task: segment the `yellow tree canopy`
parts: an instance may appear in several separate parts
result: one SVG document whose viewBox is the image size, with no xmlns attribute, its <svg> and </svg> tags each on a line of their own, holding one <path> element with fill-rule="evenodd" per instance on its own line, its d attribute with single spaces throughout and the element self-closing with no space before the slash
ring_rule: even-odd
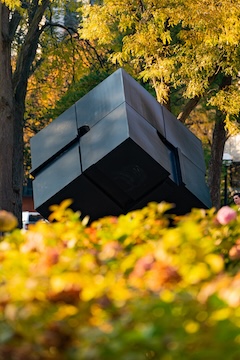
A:
<svg viewBox="0 0 240 360">
<path fill-rule="evenodd" d="M 222 156 L 226 139 L 230 132 L 238 128 L 240 108 L 239 75 L 240 37 L 240 1 L 230 0 L 120 0 L 102 0 L 83 6 L 83 25 L 80 32 L 82 37 L 96 42 L 102 47 L 111 49 L 111 55 L 110 60 L 131 71 L 141 79 L 150 82 L 155 91 L 158 101 L 165 105 L 172 111 L 171 105 L 176 102 L 174 97 L 177 90 L 181 100 L 185 98 L 183 107 L 175 112 L 183 123 L 192 111 L 201 100 L 202 105 L 209 108 L 214 116 L 211 146 L 211 156 L 208 172 L 208 182 L 213 203 L 218 208 L 220 204 L 220 183 Z"/>
<path fill-rule="evenodd" d="M 184 97 L 193 98 L 197 96 L 202 96 L 216 79 L 224 76 L 231 78 L 231 87 L 224 93 L 212 90 L 211 96 L 208 96 L 208 101 L 222 111 L 232 115 L 238 114 L 240 109 L 240 98 L 237 80 L 239 69 L 240 37 L 240 6 L 238 2 L 233 0 L 180 0 L 144 1 L 130 0 L 105 0 L 98 4 L 85 6 L 83 27 L 81 31 L 81 36 L 93 40 L 97 40 L 99 45 L 113 47 L 113 52 L 111 60 L 120 64 L 130 63 L 144 80 L 151 80 L 153 84 L 159 101 L 163 103 L 168 100 L 170 87 L 184 86 Z M 120 49 L 113 46 L 119 39 L 119 33 L 122 37 L 122 45 Z M 224 100 L 227 95 L 228 101 Z"/>
</svg>

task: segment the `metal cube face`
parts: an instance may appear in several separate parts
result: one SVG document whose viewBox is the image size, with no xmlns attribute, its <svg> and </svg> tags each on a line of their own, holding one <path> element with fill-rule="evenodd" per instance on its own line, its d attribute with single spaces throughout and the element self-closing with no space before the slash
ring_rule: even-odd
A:
<svg viewBox="0 0 240 360">
<path fill-rule="evenodd" d="M 35 209 L 46 218 L 50 215 L 49 206 L 59 203 L 67 198 L 73 199 L 72 207 L 75 211 L 79 210 L 83 216 L 89 215 L 91 220 L 110 215 L 117 216 L 145 206 L 151 201 L 163 201 L 175 203 L 174 213 L 183 214 L 190 211 L 192 207 L 201 207 L 206 208 L 211 206 L 209 194 L 205 181 L 205 166 L 201 142 L 167 110 L 162 106 L 141 86 L 122 69 L 119 69 L 82 98 L 44 129 L 31 139 L 32 166 L 34 202 Z"/>
</svg>

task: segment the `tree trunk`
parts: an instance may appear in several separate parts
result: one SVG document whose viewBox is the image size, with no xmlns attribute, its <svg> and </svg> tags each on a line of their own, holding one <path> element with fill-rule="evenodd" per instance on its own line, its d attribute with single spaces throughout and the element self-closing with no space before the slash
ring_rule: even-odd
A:
<svg viewBox="0 0 240 360">
<path fill-rule="evenodd" d="M 13 212 L 18 219 L 20 227 L 22 226 L 22 200 L 23 180 L 24 176 L 23 163 L 23 152 L 24 148 L 23 135 L 23 120 L 24 114 L 20 108 L 19 104 L 15 101 L 14 124 L 14 137 L 13 160 L 12 181 L 14 201 L 14 205 Z M 21 105 L 24 106 L 24 103 Z"/>
<path fill-rule="evenodd" d="M 209 166 L 208 183 L 213 206 L 217 209 L 219 209 L 221 205 L 220 198 L 221 173 L 222 169 L 222 160 L 223 156 L 224 148 L 227 138 L 227 132 L 225 127 L 224 114 L 218 110 L 216 112 L 216 119 L 213 134 L 211 150 L 211 156 Z M 219 90 L 226 89 L 230 86 L 232 81 L 232 77 L 230 76 L 223 76 L 222 80 L 219 86 Z"/>
<path fill-rule="evenodd" d="M 212 141 L 211 152 L 211 158 L 209 163 L 208 182 L 211 197 L 212 201 L 212 205 L 217 209 L 219 209 L 221 204 L 220 203 L 220 190 L 221 178 L 222 160 L 224 148 L 227 136 L 225 128 L 224 118 L 222 113 L 218 113 L 218 117 L 214 128 Z"/>
<path fill-rule="evenodd" d="M 0 77 L 0 122 L 1 129 L 0 136 L 0 208 L 14 213 L 15 203 L 15 199 L 13 187 L 13 174 L 12 163 L 14 147 L 14 112 L 13 89 L 12 83 L 11 60 L 11 43 L 9 35 L 9 9 L 4 4 L 0 2 Z"/>
<path fill-rule="evenodd" d="M 42 29 L 38 28 L 46 9 L 49 4 L 49 0 L 44 0 L 39 4 L 37 0 L 34 0 L 32 4 L 32 11 L 28 21 L 29 27 L 17 58 L 15 71 L 12 75 L 11 60 L 11 42 L 20 20 L 20 14 L 13 15 L 10 21 L 10 13 L 8 8 L 0 2 L 0 102 L 0 130 L 0 208 L 4 209 L 13 213 L 18 219 L 20 228 L 22 220 L 22 198 L 23 176 L 23 135 L 25 104 L 27 85 L 31 67 L 35 57 Z"/>
</svg>

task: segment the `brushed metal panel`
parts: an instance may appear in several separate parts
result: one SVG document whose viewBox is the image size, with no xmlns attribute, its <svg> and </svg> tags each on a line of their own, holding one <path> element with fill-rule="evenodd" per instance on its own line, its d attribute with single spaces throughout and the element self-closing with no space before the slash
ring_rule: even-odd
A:
<svg viewBox="0 0 240 360">
<path fill-rule="evenodd" d="M 86 124 L 91 127 L 106 116 L 125 101 L 130 106 L 152 125 L 165 137 L 165 131 L 162 107 L 153 96 L 134 79 L 122 69 L 120 68 L 88 93 L 77 102 L 76 105 L 78 128 Z"/>
<path fill-rule="evenodd" d="M 84 125 L 88 125 L 90 128 L 106 116 L 112 111 L 125 101 L 125 98 L 122 80 L 122 72 L 120 69 L 112 74 L 79 100 L 75 103 L 76 107 L 78 129 L 79 128 Z"/>
<path fill-rule="evenodd" d="M 56 119 L 46 127 L 31 138 L 30 142 L 31 148 L 31 152 L 32 172 L 38 169 L 42 165 L 59 152 L 76 138 L 78 134 L 76 120 L 75 105 L 73 105 Z"/>
<path fill-rule="evenodd" d="M 82 173 L 80 164 L 79 151 L 79 147 L 76 143 L 72 148 L 65 152 L 57 158 L 40 172 L 38 174 L 33 181 L 33 185 L 34 205 L 36 209 L 38 207 L 45 202 L 54 195 L 60 191 L 70 183 L 77 177 Z"/>
<path fill-rule="evenodd" d="M 202 147 L 201 141 L 185 126 L 172 114 L 165 108 L 163 107 L 164 120 L 165 128 L 166 138 L 171 144 L 177 148 L 180 148 L 182 153 L 194 163 L 202 170 L 205 171 L 205 164 Z"/>
</svg>

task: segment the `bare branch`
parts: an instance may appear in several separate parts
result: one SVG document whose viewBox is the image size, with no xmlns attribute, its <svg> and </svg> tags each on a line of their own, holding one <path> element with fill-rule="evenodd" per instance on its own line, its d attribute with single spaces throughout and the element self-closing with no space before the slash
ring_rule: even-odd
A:
<svg viewBox="0 0 240 360">
<path fill-rule="evenodd" d="M 190 99 L 184 107 L 182 111 L 179 114 L 177 118 L 183 123 L 185 122 L 187 118 L 190 114 L 192 110 L 196 107 L 201 98 L 201 96 L 195 96 L 194 98 Z"/>
</svg>

